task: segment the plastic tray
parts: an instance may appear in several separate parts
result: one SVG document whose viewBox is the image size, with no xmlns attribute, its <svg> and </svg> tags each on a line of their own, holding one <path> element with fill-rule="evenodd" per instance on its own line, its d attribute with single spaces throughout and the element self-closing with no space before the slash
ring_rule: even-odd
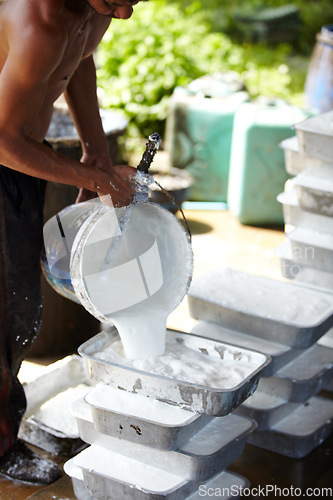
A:
<svg viewBox="0 0 333 500">
<path fill-rule="evenodd" d="M 224 492 L 223 497 L 225 499 L 236 499 L 240 498 L 242 490 L 249 488 L 250 482 L 244 477 L 228 471 L 220 472 L 204 483 L 201 483 L 196 491 L 187 498 L 187 500 L 198 500 L 212 490 L 217 491 L 219 490 Z M 67 475 L 71 477 L 73 488 L 75 495 L 78 500 L 93 500 L 84 483 L 83 473 L 81 468 L 75 465 L 73 457 L 64 464 L 64 470 Z M 229 491 L 230 495 L 225 494 Z"/>
<path fill-rule="evenodd" d="M 333 349 L 322 345 L 316 344 L 286 366 L 276 373 L 274 377 L 266 378 L 262 378 L 259 383 L 258 390 L 276 395 L 290 402 L 304 402 L 308 399 L 316 394 L 327 385 L 333 376 Z"/>
<path fill-rule="evenodd" d="M 295 126 L 300 152 L 311 157 L 317 158 L 323 161 L 332 162 L 333 136 L 333 112 L 329 110 L 329 112 L 321 114 L 317 116 L 309 118 L 300 123 L 296 124 Z"/>
<path fill-rule="evenodd" d="M 63 467 L 64 471 L 71 479 L 74 493 L 77 500 L 93 500 L 93 498 L 88 491 L 84 483 L 83 473 L 81 468 L 75 465 L 73 457 L 64 463 Z"/>
<path fill-rule="evenodd" d="M 170 473 L 180 475 L 189 480 L 204 480 L 228 466 L 241 455 L 249 434 L 256 428 L 256 423 L 249 419 L 233 414 L 223 417 L 216 417 L 201 430 L 185 443 L 177 451 L 166 451 L 127 441 L 102 433 L 95 428 L 89 410 L 89 406 L 81 400 L 73 404 L 73 411 L 77 418 L 82 440 L 89 444 L 94 444 L 137 460 L 154 466 Z"/>
<path fill-rule="evenodd" d="M 191 334 L 167 330 L 167 336 L 188 349 L 190 354 L 192 349 L 207 356 L 207 364 L 211 355 L 220 361 L 222 371 L 224 364 L 223 356 L 229 359 L 237 367 L 241 368 L 240 361 L 242 356 L 251 359 L 251 372 L 243 380 L 233 387 L 226 389 L 221 389 L 195 384 L 190 382 L 135 369 L 128 366 L 112 363 L 96 357 L 96 353 L 102 351 L 111 343 L 118 339 L 118 332 L 114 329 L 110 333 L 102 332 L 79 347 L 79 354 L 86 359 L 91 379 L 100 382 L 134 393 L 150 397 L 162 401 L 174 404 L 199 413 L 204 413 L 216 416 L 222 416 L 229 413 L 243 402 L 256 388 L 262 371 L 270 361 L 268 357 L 260 353 L 243 349 L 230 345 L 210 340 Z"/>
<path fill-rule="evenodd" d="M 262 377 L 270 377 L 288 363 L 304 352 L 304 349 L 297 349 L 281 344 L 259 338 L 233 330 L 229 330 L 219 325 L 204 321 L 199 321 L 193 328 L 191 332 L 204 337 L 223 342 L 231 343 L 240 347 L 258 351 L 270 357 L 271 361 L 262 372 Z"/>
<path fill-rule="evenodd" d="M 320 229 L 323 232 L 333 234 L 333 223 L 332 218 L 324 215 L 320 215 L 301 209 L 298 202 L 296 187 L 292 189 L 279 194 L 277 199 L 283 205 L 284 221 L 286 225 L 301 227 L 305 229 L 316 230 Z"/>
<path fill-rule="evenodd" d="M 328 272 L 295 263 L 292 259 L 291 241 L 287 238 L 286 241 L 275 249 L 275 252 L 280 259 L 281 271 L 283 276 L 289 279 L 294 279 L 297 284 L 303 286 L 310 287 L 319 291 L 330 292 L 333 290 L 333 274 Z"/>
<path fill-rule="evenodd" d="M 330 273 L 333 273 L 333 235 L 319 232 L 319 231 L 308 230 L 301 228 L 297 228 L 287 234 L 291 244 L 291 250 L 292 260 L 298 265 L 309 267 Z"/>
<path fill-rule="evenodd" d="M 92 416 L 96 429 L 105 434 L 137 443 L 165 450 L 175 449 L 190 438 L 206 425 L 213 417 L 197 413 L 175 406 L 139 395 L 116 389 L 106 385 L 99 385 L 86 395 L 85 400 L 90 407 Z M 158 415 L 159 420 L 153 416 Z"/>
<path fill-rule="evenodd" d="M 249 438 L 249 443 L 285 456 L 293 458 L 303 458 L 319 445 L 331 434 L 333 426 L 333 401 L 318 397 L 314 397 L 302 405 L 297 408 L 285 418 L 280 421 L 269 430 L 255 432 Z"/>
<path fill-rule="evenodd" d="M 196 482 L 186 480 L 184 477 L 166 472 L 156 467 L 119 454 L 98 446 L 92 445 L 84 450 L 74 457 L 74 464 L 78 466 L 82 469 L 85 484 L 87 489 L 93 498 L 104 499 L 110 497 L 109 491 L 112 491 L 112 497 L 119 499 L 135 498 L 137 500 L 182 500 L 195 491 L 198 486 Z"/>
<path fill-rule="evenodd" d="M 310 168 L 303 172 L 293 179 L 293 183 L 295 187 L 300 208 L 309 212 L 325 216 L 332 217 L 333 215 L 333 165 L 323 165 L 316 168 Z M 318 226 L 318 231 L 324 231 L 324 227 Z"/>
<path fill-rule="evenodd" d="M 27 411 L 21 423 L 19 431 L 19 437 L 23 440 L 55 455 L 60 455 L 67 456 L 82 448 L 84 444 L 80 438 L 78 429 L 76 428 L 74 434 L 67 431 L 75 427 L 75 420 L 69 422 L 70 426 L 66 428 L 65 422 L 72 418 L 68 412 L 63 416 L 63 408 L 54 408 L 55 416 L 58 414 L 57 420 L 62 421 L 63 426 L 56 428 L 46 424 L 43 420 L 37 417 L 38 411 L 43 404 L 58 396 L 61 398 L 62 393 L 71 388 L 75 391 L 76 386 L 83 384 L 87 386 L 88 392 L 90 382 L 85 364 L 79 356 L 73 355 L 65 358 L 49 366 L 46 372 L 41 376 L 30 382 L 24 386 L 27 399 Z"/>
<path fill-rule="evenodd" d="M 262 391 L 258 389 L 254 395 L 253 395 L 236 410 L 235 410 L 237 414 L 250 418 L 256 421 L 258 425 L 258 430 L 265 430 L 270 428 L 275 424 L 288 415 L 298 407 L 301 403 L 289 403 L 284 399 L 279 396 Z"/>
<path fill-rule="evenodd" d="M 250 487 L 250 482 L 244 477 L 234 473 L 227 471 L 223 471 L 215 476 L 204 484 L 199 485 L 199 488 L 191 495 L 186 500 L 201 500 L 205 496 L 211 497 L 211 492 L 215 491 L 218 493 L 223 492 L 223 500 L 233 499 L 237 499 L 241 498 L 241 492 L 246 489 Z"/>
<path fill-rule="evenodd" d="M 295 136 L 290 138 L 286 139 L 280 143 L 280 147 L 284 150 L 285 166 L 287 172 L 292 175 L 296 175 L 307 168 L 311 166 L 321 165 L 321 160 L 307 156 L 299 152 L 299 149 L 297 136 Z"/>
<path fill-rule="evenodd" d="M 306 348 L 313 344 L 319 338 L 333 325 L 333 296 L 290 283 L 270 279 L 241 272 L 227 268 L 207 273 L 193 282 L 188 293 L 188 299 L 191 316 L 196 319 L 209 321 L 220 324 L 225 327 L 289 346 L 300 348 Z"/>
</svg>

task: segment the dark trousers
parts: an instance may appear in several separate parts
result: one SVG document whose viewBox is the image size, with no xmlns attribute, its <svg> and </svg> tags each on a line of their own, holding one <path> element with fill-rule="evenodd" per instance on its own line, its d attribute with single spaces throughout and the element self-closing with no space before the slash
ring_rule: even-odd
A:
<svg viewBox="0 0 333 500">
<path fill-rule="evenodd" d="M 28 349 L 37 335 L 40 327 L 42 307 L 40 280 L 40 257 L 43 244 L 43 208 L 46 182 L 15 171 L 0 165 L 0 457 L 12 447 L 16 440 L 20 422 L 26 408 L 26 400 L 23 388 L 17 378 L 18 371 Z"/>
</svg>

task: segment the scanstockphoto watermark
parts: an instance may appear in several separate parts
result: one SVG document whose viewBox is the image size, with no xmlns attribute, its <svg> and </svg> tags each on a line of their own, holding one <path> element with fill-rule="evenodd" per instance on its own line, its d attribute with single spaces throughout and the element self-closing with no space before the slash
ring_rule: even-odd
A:
<svg viewBox="0 0 333 500">
<path fill-rule="evenodd" d="M 294 497 L 303 497 L 307 498 L 314 497 L 324 498 L 333 496 L 333 488 L 329 487 L 316 488 L 307 488 L 304 490 L 298 487 L 291 486 L 287 487 L 279 487 L 276 485 L 269 485 L 250 487 L 246 487 L 234 484 L 229 487 L 214 488 L 206 485 L 199 485 L 199 496 L 202 497 L 214 498 L 245 497 L 268 497 L 272 498 L 273 496 L 285 498 Z"/>
<path fill-rule="evenodd" d="M 292 251 L 292 255 L 291 259 L 281 260 L 282 274 L 291 279 L 295 278 L 301 271 L 303 265 L 310 265 L 311 261 L 315 261 L 315 251 L 314 247 L 310 246 L 293 246 Z"/>
</svg>

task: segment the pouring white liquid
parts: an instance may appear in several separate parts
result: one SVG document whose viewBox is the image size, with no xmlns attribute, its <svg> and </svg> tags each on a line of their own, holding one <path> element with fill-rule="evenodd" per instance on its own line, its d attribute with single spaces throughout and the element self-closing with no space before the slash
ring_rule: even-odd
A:
<svg viewBox="0 0 333 500">
<path fill-rule="evenodd" d="M 113 323 L 119 333 L 123 346 L 125 357 L 130 359 L 134 359 L 153 356 L 161 356 L 165 353 L 166 337 L 166 323 L 167 319 L 164 311 L 159 311 L 151 313 L 143 309 L 141 316 L 132 317 L 119 315 L 113 318 Z"/>
<path fill-rule="evenodd" d="M 124 227 L 114 224 L 115 220 L 123 220 L 127 209 L 114 209 L 106 206 L 89 218 L 78 233 L 73 244 L 71 260 L 71 277 L 74 289 L 84 307 L 100 321 L 115 325 L 122 340 L 126 357 L 133 358 L 160 356 L 164 354 L 167 317 L 183 298 L 187 291 L 192 276 L 193 262 L 192 250 L 186 233 L 176 217 L 160 206 L 150 203 L 137 203 L 130 210 L 130 215 Z"/>
</svg>

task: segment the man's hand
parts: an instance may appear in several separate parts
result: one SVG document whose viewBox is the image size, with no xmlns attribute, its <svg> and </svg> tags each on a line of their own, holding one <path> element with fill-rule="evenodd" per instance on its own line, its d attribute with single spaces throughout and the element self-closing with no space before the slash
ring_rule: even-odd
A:
<svg viewBox="0 0 333 500">
<path fill-rule="evenodd" d="M 100 156 L 89 154 L 86 151 L 81 158 L 81 162 L 96 168 L 95 182 L 96 186 L 96 192 L 93 192 L 86 189 L 80 189 L 76 202 L 82 202 L 99 196 L 110 195 L 113 206 L 117 207 L 126 206 L 133 200 L 135 192 L 135 184 L 133 180 L 136 174 L 136 169 L 125 165 L 118 165 L 112 166 L 111 161 L 108 154 L 104 154 Z"/>
<path fill-rule="evenodd" d="M 135 168 L 125 165 L 116 165 L 106 172 L 99 171 L 105 179 L 105 181 L 96 185 L 97 192 L 99 196 L 110 195 L 114 207 L 120 207 L 129 205 L 133 200 L 135 193 L 135 183 L 134 179 L 137 172 Z M 105 173 L 107 174 L 105 178 Z"/>
</svg>

